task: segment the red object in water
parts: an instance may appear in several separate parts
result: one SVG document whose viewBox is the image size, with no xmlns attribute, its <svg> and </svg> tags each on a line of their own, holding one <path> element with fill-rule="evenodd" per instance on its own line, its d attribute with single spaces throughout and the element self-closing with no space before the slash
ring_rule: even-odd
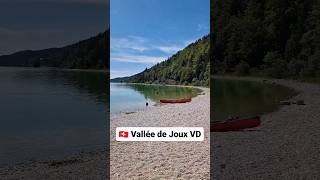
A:
<svg viewBox="0 0 320 180">
<path fill-rule="evenodd" d="M 261 123 L 260 117 L 258 116 L 256 117 L 249 118 L 243 119 L 238 119 L 229 121 L 213 123 L 210 126 L 210 132 L 218 132 L 235 131 L 240 130 L 248 128 L 253 128 L 259 126 Z"/>
<path fill-rule="evenodd" d="M 187 99 L 161 99 L 160 102 L 163 103 L 184 103 L 191 102 L 191 98 Z"/>
</svg>

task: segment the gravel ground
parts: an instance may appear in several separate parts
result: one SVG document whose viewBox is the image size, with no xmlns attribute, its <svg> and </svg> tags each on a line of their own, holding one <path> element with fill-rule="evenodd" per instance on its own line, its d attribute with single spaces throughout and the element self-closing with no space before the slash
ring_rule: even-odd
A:
<svg viewBox="0 0 320 180">
<path fill-rule="evenodd" d="M 205 94 L 194 97 L 191 103 L 181 104 L 171 104 L 148 108 L 144 110 L 131 114 L 119 114 L 111 116 L 111 167 L 110 171 L 111 179 L 199 179 L 210 179 L 210 158 L 209 133 L 210 105 L 210 98 L 209 89 L 202 89 Z M 201 142 L 115 142 L 115 127 L 130 127 L 148 126 L 157 127 L 204 127 L 205 133 L 205 140 Z"/>
<path fill-rule="evenodd" d="M 267 83 L 274 83 L 286 86 L 295 90 L 300 93 L 291 99 L 291 101 L 304 100 L 306 105 L 298 105 L 294 104 L 287 106 L 282 106 L 278 111 L 262 116 L 262 125 L 254 130 L 249 131 L 218 133 L 211 133 L 212 143 L 211 142 L 213 159 L 212 160 L 213 168 L 212 172 L 213 178 L 218 180 L 231 179 L 246 180 L 251 179 L 255 180 L 266 179 L 320 179 L 320 89 L 320 85 L 286 80 L 267 80 Z M 228 78 L 261 82 L 261 79 L 250 78 L 216 77 L 219 78 Z"/>
<path fill-rule="evenodd" d="M 0 179 L 7 180 L 18 180 L 22 179 L 27 180 L 52 180 L 50 179 L 58 180 L 62 180 L 66 179 L 71 180 L 80 180 L 107 179 L 106 151 L 105 150 L 98 152 L 86 153 L 82 153 L 78 155 L 59 160 L 37 161 L 22 163 L 12 166 L 4 167 L 0 168 Z"/>
</svg>

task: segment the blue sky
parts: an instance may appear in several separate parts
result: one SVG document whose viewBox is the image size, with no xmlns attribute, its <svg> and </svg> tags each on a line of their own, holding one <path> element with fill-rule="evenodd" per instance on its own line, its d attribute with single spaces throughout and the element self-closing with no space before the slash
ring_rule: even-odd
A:
<svg viewBox="0 0 320 180">
<path fill-rule="evenodd" d="M 110 7 L 111 49 L 111 69 L 110 73 L 112 78 L 132 75 L 142 71 L 146 68 L 153 66 L 153 65 L 166 59 L 196 40 L 209 33 L 210 21 L 210 0 L 110 0 Z"/>
</svg>

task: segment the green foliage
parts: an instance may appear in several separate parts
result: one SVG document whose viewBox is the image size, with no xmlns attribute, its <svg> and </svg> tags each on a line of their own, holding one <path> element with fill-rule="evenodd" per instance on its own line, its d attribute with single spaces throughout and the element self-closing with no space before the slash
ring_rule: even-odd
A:
<svg viewBox="0 0 320 180">
<path fill-rule="evenodd" d="M 94 37 L 78 42 L 78 43 L 60 48 L 55 48 L 47 49 L 36 51 L 22 51 L 15 53 L 11 55 L 0 56 L 0 66 L 23 66 L 38 67 L 42 66 L 51 67 L 70 68 L 77 69 L 106 69 L 109 65 L 109 30 L 101 33 Z"/>
<path fill-rule="evenodd" d="M 209 36 L 206 36 L 189 45 L 184 49 L 178 52 L 174 55 L 168 59 L 162 62 L 157 64 L 149 69 L 146 69 L 142 72 L 130 77 L 120 78 L 113 79 L 112 81 L 122 82 L 145 83 L 153 83 L 176 84 L 191 85 L 208 86 L 209 84 L 210 71 L 209 50 Z"/>
<path fill-rule="evenodd" d="M 243 61 L 239 63 L 236 67 L 236 75 L 243 76 L 251 75 L 250 74 L 250 66 L 247 62 Z"/>
<path fill-rule="evenodd" d="M 227 74 L 248 75 L 248 67 L 252 75 L 259 75 L 277 78 L 289 78 L 287 77 L 299 78 L 318 77 L 320 60 L 319 56 L 320 52 L 320 0 L 308 0 L 304 1 L 296 0 L 291 1 L 283 0 L 225 0 L 223 1 L 215 1 L 211 8 L 211 46 L 214 69 L 213 74 Z"/>
<path fill-rule="evenodd" d="M 264 73 L 267 75 L 274 78 L 280 78 L 285 77 L 286 69 L 286 63 L 279 53 L 277 52 L 268 52 L 264 58 L 263 60 L 264 64 L 262 65 Z"/>
</svg>

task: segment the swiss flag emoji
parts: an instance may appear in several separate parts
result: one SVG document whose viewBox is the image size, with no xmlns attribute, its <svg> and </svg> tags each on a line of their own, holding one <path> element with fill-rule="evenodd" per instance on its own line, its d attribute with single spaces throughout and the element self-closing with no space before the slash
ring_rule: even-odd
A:
<svg viewBox="0 0 320 180">
<path fill-rule="evenodd" d="M 129 138 L 128 137 L 129 132 L 125 131 L 119 131 L 119 137 Z"/>
</svg>

